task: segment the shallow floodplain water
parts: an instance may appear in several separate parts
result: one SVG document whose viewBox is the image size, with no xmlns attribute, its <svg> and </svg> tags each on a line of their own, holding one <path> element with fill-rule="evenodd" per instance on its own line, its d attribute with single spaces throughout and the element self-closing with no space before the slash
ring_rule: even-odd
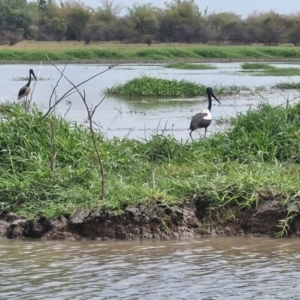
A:
<svg viewBox="0 0 300 300">
<path fill-rule="evenodd" d="M 0 299 L 141 299 L 248 299 L 300 299 L 300 256 L 299 251 L 300 243 L 299 239 L 236 238 L 227 238 L 205 238 L 192 240 L 174 241 L 138 242 L 102 242 L 98 241 L 76 242 L 45 242 L 0 240 Z"/>
<path fill-rule="evenodd" d="M 103 90 L 118 84 L 122 84 L 134 78 L 144 75 L 168 79 L 186 80 L 211 86 L 221 85 L 222 86 L 243 85 L 253 89 L 258 86 L 266 86 L 268 90 L 260 93 L 243 91 L 238 95 L 224 97 L 220 96 L 221 106 L 214 101 L 212 112 L 214 120 L 208 131 L 208 135 L 219 130 L 225 129 L 224 122 L 217 122 L 235 116 L 239 112 L 243 112 L 251 108 L 255 108 L 262 99 L 266 99 L 274 105 L 280 104 L 299 95 L 298 91 L 280 91 L 269 88 L 276 83 L 284 81 L 300 81 L 300 76 L 287 77 L 279 76 L 253 76 L 248 73 L 241 73 L 241 63 L 211 63 L 218 68 L 214 70 L 182 70 L 165 68 L 162 64 L 141 65 L 137 64 L 124 64 L 118 66 L 82 85 L 80 90 L 85 89 L 88 103 L 94 107 L 103 97 Z M 141 139 L 147 139 L 152 133 L 159 133 L 172 134 L 175 138 L 186 140 L 189 136 L 189 125 L 191 117 L 196 113 L 207 108 L 207 100 L 204 96 L 190 99 L 158 99 L 149 101 L 144 99 L 125 99 L 114 97 L 105 99 L 94 115 L 94 121 L 101 126 L 103 132 L 109 138 L 116 136 L 122 138 L 126 137 Z M 1 65 L 0 80 L 1 91 L 0 96 L 0 102 L 15 102 L 20 88 L 25 85 L 27 81 L 19 81 L 20 77 L 26 77 L 31 67 L 37 75 L 39 71 L 39 64 L 34 65 Z M 33 96 L 33 100 L 42 110 L 47 111 L 50 96 L 60 74 L 52 65 L 42 65 L 39 76 L 41 80 L 36 84 Z M 108 65 L 92 64 L 71 64 L 66 66 L 65 75 L 76 84 L 81 82 L 98 73 L 107 69 Z M 74 93 L 57 107 L 57 112 L 63 115 L 68 111 L 66 119 L 84 122 L 87 115 L 82 101 L 78 95 Z M 59 83 L 56 93 L 57 99 L 73 86 L 63 78 Z M 295 64 L 272 64 L 283 67 L 299 67 Z M 203 135 L 203 130 L 198 130 L 193 134 L 195 138 Z M 57 65 L 62 70 L 65 65 Z"/>
</svg>

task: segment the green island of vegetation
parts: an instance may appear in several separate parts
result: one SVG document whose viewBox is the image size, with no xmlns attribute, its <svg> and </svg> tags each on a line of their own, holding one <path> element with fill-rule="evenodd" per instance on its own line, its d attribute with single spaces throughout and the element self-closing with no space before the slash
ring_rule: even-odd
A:
<svg viewBox="0 0 300 300">
<path fill-rule="evenodd" d="M 300 70 L 299 68 L 287 67 L 282 68 L 273 66 L 269 64 L 265 63 L 246 63 L 242 64 L 242 69 L 246 70 L 250 70 L 252 75 L 269 76 L 299 76 L 300 74 Z"/>
<path fill-rule="evenodd" d="M 177 69 L 192 70 L 203 70 L 212 69 L 216 69 L 216 67 L 211 65 L 205 64 L 194 64 L 184 63 L 180 62 L 182 63 L 177 63 L 169 64 L 165 65 L 165 68 L 173 68 Z"/>
<path fill-rule="evenodd" d="M 298 215 L 300 182 L 300 104 L 275 108 L 263 103 L 257 110 L 252 110 L 233 119 L 230 129 L 225 132 L 191 142 L 181 142 L 169 136 L 153 135 L 149 140 L 143 141 L 124 139 L 105 139 L 99 130 L 94 129 L 96 140 L 103 163 L 105 178 L 105 196 L 101 197 L 101 176 L 93 146 L 91 133 L 87 127 L 53 116 L 42 118 L 43 114 L 33 107 L 29 112 L 16 105 L 2 105 L 3 116 L 0 121 L 1 165 L 1 210 L 14 212 L 32 219 L 42 216 L 49 218 L 54 216 L 71 215 L 79 209 L 91 209 L 100 208 L 120 212 L 126 205 L 139 203 L 146 204 L 157 201 L 170 206 L 193 200 L 196 196 L 209 198 L 211 214 L 217 213 L 220 219 L 229 220 L 235 217 L 236 212 L 232 207 L 238 206 L 240 210 L 256 207 L 260 197 L 272 197 L 279 200 L 282 206 L 294 205 L 293 216 Z M 51 139 L 50 128 L 54 128 L 55 164 L 50 167 Z M 286 234 L 287 223 L 281 231 L 279 225 L 279 234 Z M 290 221 L 291 213 L 285 219 Z"/>
<path fill-rule="evenodd" d="M 200 96 L 198 95 L 205 96 L 206 94 L 206 86 L 188 81 L 184 80 L 177 80 L 175 79 L 171 80 L 158 78 L 147 76 L 142 76 L 133 79 L 123 84 L 118 85 L 118 84 L 113 87 L 106 89 L 105 93 L 108 95 L 113 95 L 125 97 L 159 98 L 182 97 L 186 98 Z M 245 90 L 251 90 L 245 86 L 238 86 L 234 85 L 232 86 L 213 86 L 214 91 L 218 95 L 230 95 L 238 93 Z"/>
</svg>

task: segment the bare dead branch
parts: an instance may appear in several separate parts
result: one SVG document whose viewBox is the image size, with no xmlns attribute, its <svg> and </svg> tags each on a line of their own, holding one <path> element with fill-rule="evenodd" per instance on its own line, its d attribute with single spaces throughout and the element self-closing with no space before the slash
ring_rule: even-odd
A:
<svg viewBox="0 0 300 300">
<path fill-rule="evenodd" d="M 98 104 L 97 104 L 91 112 L 91 117 L 93 117 L 96 110 L 101 104 L 105 99 L 107 95 L 105 94 Z"/>
<path fill-rule="evenodd" d="M 84 104 L 88 115 L 88 119 L 90 131 L 91 133 L 93 145 L 96 153 L 100 168 L 101 178 L 101 186 L 102 190 L 101 199 L 103 200 L 105 196 L 105 179 L 104 168 L 101 156 L 98 148 L 94 130 L 93 128 L 93 124 L 92 117 L 95 111 L 94 109 L 93 114 L 90 110 L 86 101 L 86 95 L 85 90 L 83 90 L 84 94 L 82 98 Z M 99 103 L 98 107 L 100 105 Z"/>
<path fill-rule="evenodd" d="M 65 75 L 63 73 L 48 56 L 46 53 L 46 55 L 48 59 L 51 63 L 58 71 L 73 87 L 70 91 L 72 91 L 74 88 L 80 96 L 85 106 L 88 116 L 89 127 L 90 129 L 93 145 L 99 164 L 100 171 L 101 175 L 101 199 L 103 200 L 105 196 L 105 177 L 104 168 L 101 156 L 98 148 L 94 130 L 93 126 L 93 122 L 92 118 L 95 111 L 95 109 L 91 111 L 88 106 L 86 99 L 86 94 L 84 89 L 83 91 L 83 95 L 78 88 L 81 85 L 85 82 L 89 81 L 87 80 L 83 82 L 78 85 L 76 85 Z M 55 105 L 51 105 L 53 110 L 56 106 L 63 98 L 59 98 L 61 99 L 57 101 Z M 103 98 L 100 102 L 96 107 L 97 108 L 102 103 L 105 98 L 104 96 Z M 47 111 L 50 113 L 51 109 Z M 46 113 L 43 118 L 47 115 Z"/>
<path fill-rule="evenodd" d="M 69 81 L 73 86 L 73 87 L 63 94 L 48 110 L 44 115 L 43 118 L 45 118 L 53 109 L 56 106 L 64 99 L 70 95 L 70 91 L 71 93 L 75 88 L 77 91 L 77 88 L 85 83 L 102 74 L 110 70 L 116 66 L 120 64 L 118 62 L 117 64 L 111 65 L 105 70 L 98 73 L 85 80 L 77 85 L 75 85 Z M 52 61 L 46 53 L 45 54 L 47 58 L 51 63 L 54 66 L 60 71 Z M 63 76 L 64 78 L 64 75 Z"/>
<path fill-rule="evenodd" d="M 63 75 L 61 74 L 59 78 L 56 83 L 56 84 L 53 89 L 49 99 L 49 109 L 51 106 L 52 102 L 52 98 L 55 92 L 57 87 L 58 87 L 59 84 L 61 79 L 62 79 Z M 67 64 L 65 64 L 64 68 L 63 68 L 62 72 L 63 74 L 67 66 Z M 57 102 L 56 100 L 55 103 Z"/>
</svg>

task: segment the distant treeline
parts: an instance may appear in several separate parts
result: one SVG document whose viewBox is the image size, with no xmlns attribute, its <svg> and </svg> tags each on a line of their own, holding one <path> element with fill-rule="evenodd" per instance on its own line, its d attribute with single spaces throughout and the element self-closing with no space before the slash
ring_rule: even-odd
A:
<svg viewBox="0 0 300 300">
<path fill-rule="evenodd" d="M 159 43 L 164 42 L 226 44 L 246 44 L 259 43 L 275 45 L 281 43 L 292 43 L 296 45 L 300 44 L 300 13 L 287 15 L 278 14 L 272 11 L 265 13 L 255 12 L 244 18 L 232 12 L 210 13 L 205 9 L 201 8 L 192 0 L 175 0 L 165 3 L 165 8 L 158 8 L 150 4 L 135 4 L 131 7 L 127 7 L 125 15 L 123 7 L 112 0 L 103 0 L 97 9 L 90 8 L 78 1 L 69 1 L 39 0 L 29 3 L 25 0 L 0 0 L 0 44 L 8 43 L 12 45 L 23 39 L 31 39 L 40 41 L 83 40 L 88 44 L 92 41 L 118 41 L 126 43 L 146 43 L 150 45 L 155 42 Z"/>
</svg>

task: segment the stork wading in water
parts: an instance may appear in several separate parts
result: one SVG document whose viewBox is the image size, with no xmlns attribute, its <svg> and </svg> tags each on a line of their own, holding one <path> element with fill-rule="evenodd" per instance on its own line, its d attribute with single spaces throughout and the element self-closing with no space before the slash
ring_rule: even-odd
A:
<svg viewBox="0 0 300 300">
<path fill-rule="evenodd" d="M 28 83 L 19 90 L 18 96 L 18 100 L 23 99 L 21 98 L 26 97 L 26 101 L 27 100 L 27 96 L 28 96 L 31 90 L 30 87 L 31 79 L 31 75 L 33 76 L 35 80 L 37 80 L 35 75 L 32 69 L 30 69 L 29 72 L 29 79 Z"/>
<path fill-rule="evenodd" d="M 192 132 L 197 129 L 200 128 L 204 128 L 205 130 L 204 136 L 206 136 L 207 128 L 211 123 L 212 119 L 211 111 L 212 105 L 212 97 L 218 102 L 221 104 L 217 98 L 214 94 L 212 89 L 211 87 L 207 87 L 206 91 L 208 98 L 208 108 L 197 114 L 193 116 L 190 124 L 190 128 L 189 129 L 191 130 L 189 134 L 192 139 Z"/>
</svg>

